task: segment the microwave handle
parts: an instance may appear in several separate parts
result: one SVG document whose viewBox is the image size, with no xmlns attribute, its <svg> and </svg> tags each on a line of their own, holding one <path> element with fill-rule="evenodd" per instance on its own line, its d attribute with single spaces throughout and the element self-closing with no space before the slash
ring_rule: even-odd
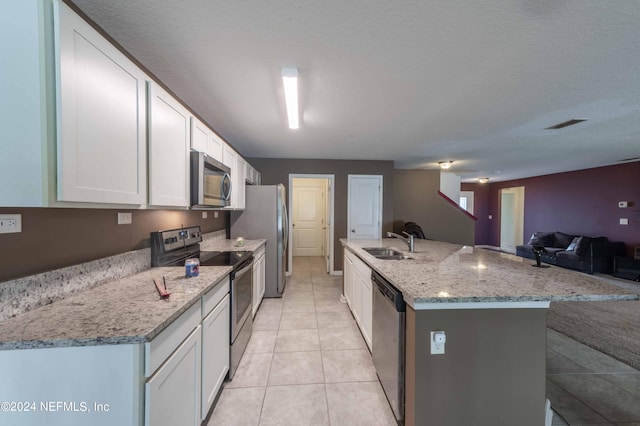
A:
<svg viewBox="0 0 640 426">
<path fill-rule="evenodd" d="M 229 173 L 225 173 L 222 179 L 222 183 L 221 194 L 223 198 L 225 201 L 230 199 L 232 188 L 232 184 L 231 179 Z M 225 194 L 225 188 L 229 188 L 228 189 Z"/>
</svg>

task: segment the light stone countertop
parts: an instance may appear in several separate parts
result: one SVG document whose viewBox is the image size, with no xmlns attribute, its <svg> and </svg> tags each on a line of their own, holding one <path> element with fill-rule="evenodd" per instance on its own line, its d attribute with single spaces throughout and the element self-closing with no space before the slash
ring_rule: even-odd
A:
<svg viewBox="0 0 640 426">
<path fill-rule="evenodd" d="M 266 239 L 249 240 L 245 240 L 243 246 L 238 246 L 235 239 L 225 239 L 221 240 L 204 241 L 200 243 L 200 249 L 203 251 L 255 251 L 262 245 L 266 244 Z"/>
<path fill-rule="evenodd" d="M 184 312 L 218 281 L 233 270 L 230 266 L 209 267 L 201 266 L 199 277 L 184 278 L 185 268 L 181 267 L 152 268 L 100 284 L 84 283 L 85 289 L 67 292 L 49 304 L 31 309 L 0 321 L 0 350 L 93 345 L 142 343 L 151 340 Z M 116 256 L 85 264 L 81 269 L 74 267 L 65 269 L 61 274 L 43 273 L 33 289 L 19 294 L 19 298 L 28 298 L 31 293 L 68 286 L 67 281 L 81 277 L 98 280 L 101 276 L 100 271 L 108 271 L 117 267 Z M 265 244 L 266 240 L 245 240 L 244 246 L 237 246 L 235 238 L 230 240 L 215 236 L 201 243 L 201 251 L 255 251 Z M 168 300 L 161 300 L 156 290 L 152 280 L 164 276 L 167 280 L 167 288 L 172 293 Z M 147 249 L 140 251 L 148 261 L 149 253 Z M 30 276 L 23 279 L 30 282 Z"/>
<path fill-rule="evenodd" d="M 615 286 L 587 274 L 559 267 L 537 268 L 531 266 L 535 261 L 512 255 L 484 249 L 428 240 L 415 240 L 415 253 L 409 253 L 406 244 L 397 238 L 376 240 L 340 240 L 344 245 L 401 291 L 406 302 L 415 309 L 434 309 L 434 304 L 461 303 L 547 302 L 553 301 L 638 300 L 638 294 Z M 364 251 L 363 247 L 384 247 L 395 248 L 413 259 L 399 260 L 380 260 Z"/>
<path fill-rule="evenodd" d="M 191 306 L 200 301 L 201 296 L 232 271 L 231 266 L 207 267 L 202 266 L 198 277 L 184 278 L 185 267 L 164 267 L 154 268 L 73 294 L 63 299 L 0 322 L 0 350 L 112 344 L 137 344 L 150 341 Z M 171 294 L 167 300 L 160 299 L 152 280 L 166 276 L 166 285 Z"/>
</svg>

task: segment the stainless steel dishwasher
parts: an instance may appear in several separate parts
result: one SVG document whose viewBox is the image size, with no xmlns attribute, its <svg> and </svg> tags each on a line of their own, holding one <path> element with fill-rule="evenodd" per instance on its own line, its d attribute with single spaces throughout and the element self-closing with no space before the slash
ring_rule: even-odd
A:
<svg viewBox="0 0 640 426">
<path fill-rule="evenodd" d="M 372 356 L 374 365 L 381 384 L 395 416 L 399 421 L 404 419 L 404 385 L 405 363 L 405 318 L 406 306 L 401 292 L 373 270 L 371 279 L 374 285 L 373 305 Z"/>
</svg>

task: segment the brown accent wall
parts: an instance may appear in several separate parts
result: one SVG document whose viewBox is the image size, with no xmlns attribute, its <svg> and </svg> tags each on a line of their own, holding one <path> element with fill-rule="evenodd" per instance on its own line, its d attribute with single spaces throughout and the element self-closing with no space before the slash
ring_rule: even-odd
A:
<svg viewBox="0 0 640 426">
<path fill-rule="evenodd" d="M 537 426 L 544 424 L 546 357 L 546 309 L 496 309 L 414 310 L 407 306 L 406 320 L 407 374 L 405 425 L 409 426 L 418 425 L 504 425 Z M 446 331 L 445 355 L 430 355 L 430 331 Z"/>
<path fill-rule="evenodd" d="M 404 223 L 412 221 L 421 226 L 427 238 L 435 240 L 468 245 L 474 245 L 475 221 L 464 212 L 452 205 L 438 194 L 440 187 L 440 172 L 436 170 L 394 170 L 393 184 L 393 211 L 394 223 L 393 227 L 395 232 L 400 232 Z"/>
<path fill-rule="evenodd" d="M 383 175 L 383 208 L 382 229 L 383 233 L 392 230 L 393 216 L 392 195 L 394 174 L 393 173 L 393 161 L 339 160 L 287 159 L 249 158 L 248 160 L 262 175 L 262 184 L 267 185 L 282 183 L 286 186 L 288 191 L 289 174 L 331 174 L 335 175 L 334 214 L 334 270 L 341 270 L 343 262 L 342 246 L 338 239 L 347 237 L 348 174 Z"/>
<path fill-rule="evenodd" d="M 222 210 L 216 220 L 213 211 L 208 211 L 208 219 L 202 219 L 202 212 L 196 211 L 150 210 L 124 210 L 55 208 L 0 208 L 0 214 L 22 214 L 22 232 L 14 234 L 0 234 L 0 282 L 114 255 L 136 249 L 149 247 L 149 234 L 153 231 L 178 228 L 183 225 L 188 226 L 200 225 L 203 232 L 210 232 L 227 228 L 229 213 Z M 117 212 L 132 212 L 132 225 L 117 225 Z"/>
</svg>

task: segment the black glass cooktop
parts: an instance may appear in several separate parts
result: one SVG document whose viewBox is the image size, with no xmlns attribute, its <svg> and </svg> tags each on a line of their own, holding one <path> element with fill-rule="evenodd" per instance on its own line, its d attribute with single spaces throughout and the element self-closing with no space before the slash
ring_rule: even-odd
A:
<svg viewBox="0 0 640 426">
<path fill-rule="evenodd" d="M 239 266 L 246 260 L 250 259 L 252 256 L 252 251 L 232 251 L 214 252 L 200 251 L 200 266 Z"/>
</svg>

